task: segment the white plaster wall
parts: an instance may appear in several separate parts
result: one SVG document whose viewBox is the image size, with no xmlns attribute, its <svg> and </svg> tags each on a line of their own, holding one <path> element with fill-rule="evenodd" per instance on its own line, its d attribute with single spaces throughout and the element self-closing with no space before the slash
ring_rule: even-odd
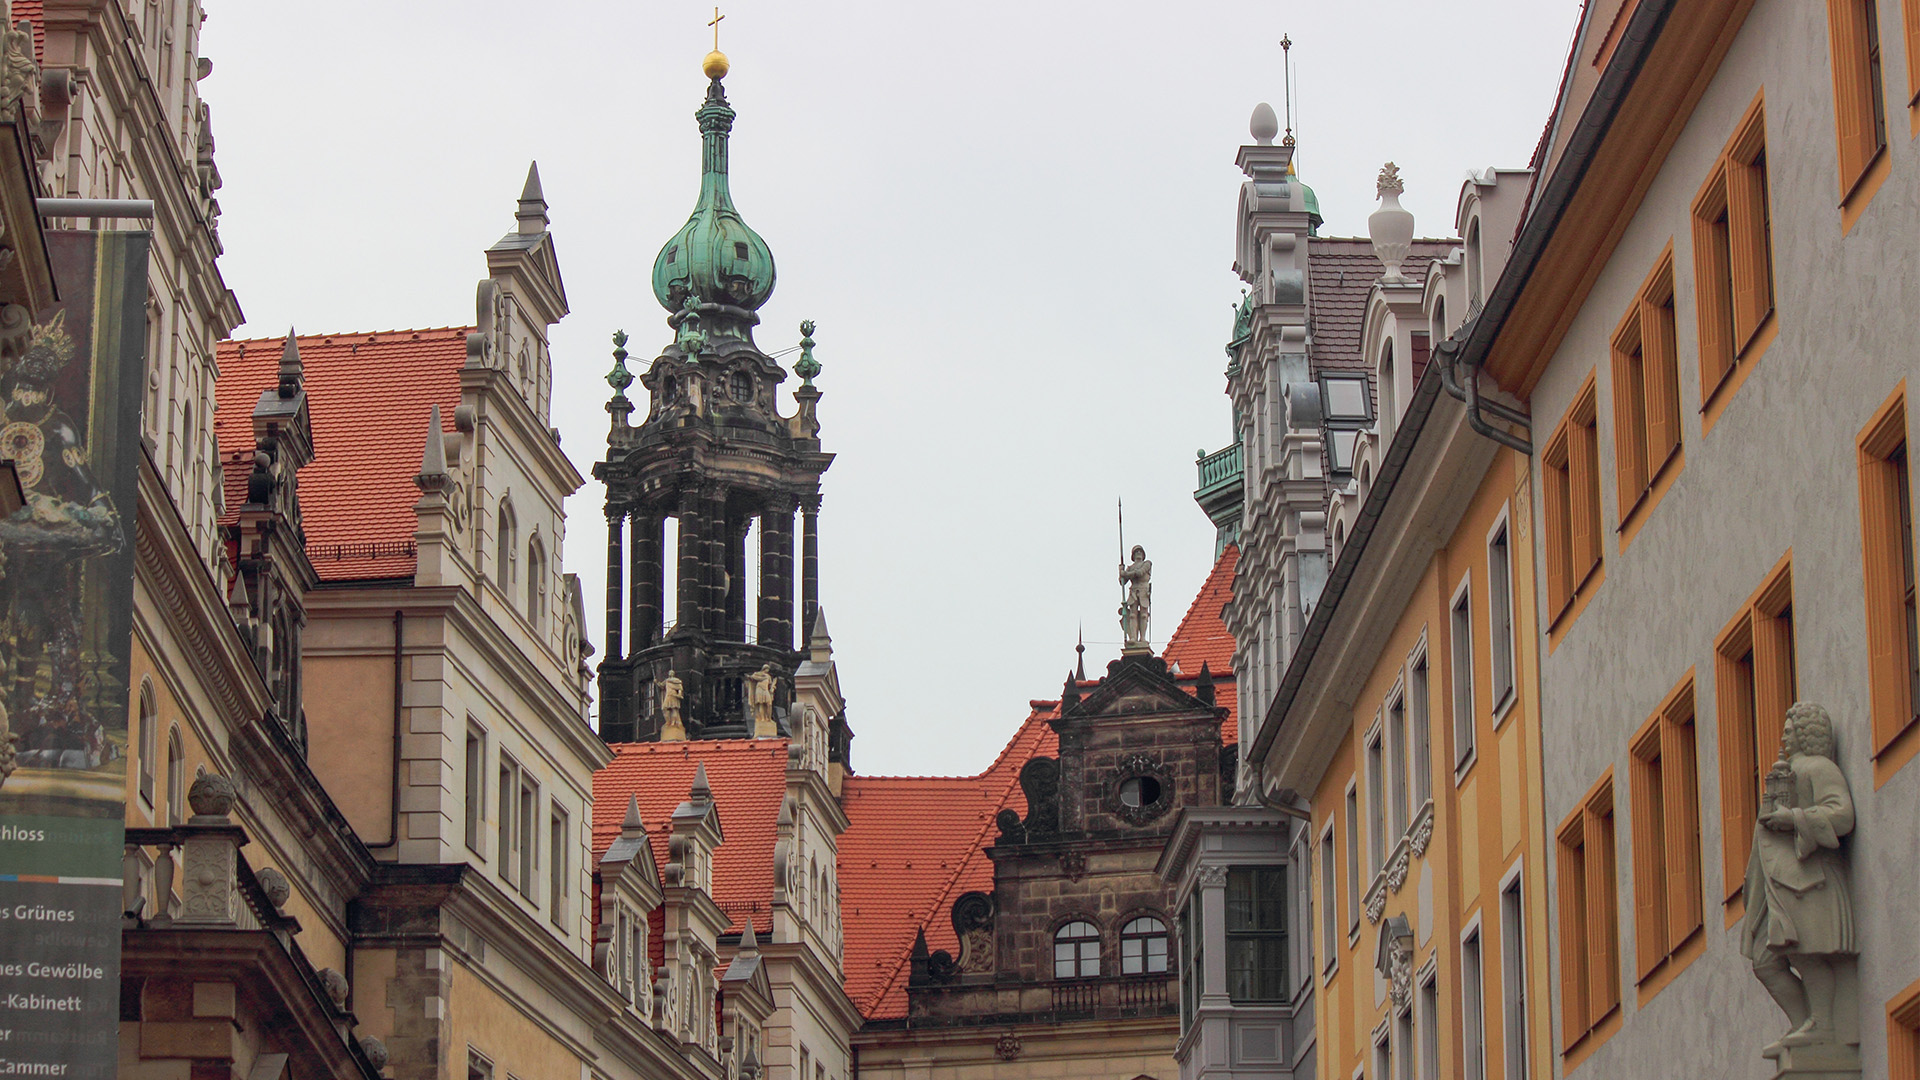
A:
<svg viewBox="0 0 1920 1080">
<path fill-rule="evenodd" d="M 1903 377 L 1920 390 L 1920 256 L 1920 149 L 1909 134 L 1898 2 L 1880 0 L 1892 172 L 1850 237 L 1841 236 L 1825 5 L 1799 0 L 1758 0 L 1532 397 L 1536 441 L 1544 442 L 1589 371 L 1598 368 L 1605 581 L 1560 646 L 1541 660 L 1545 807 L 1549 828 L 1558 823 L 1609 765 L 1616 782 L 1623 1027 L 1578 1069 L 1583 1076 L 1646 1075 L 1647 1062 L 1668 1062 L 1688 1075 L 1755 1078 L 1772 1075 L 1758 1050 L 1785 1030 L 1781 1015 L 1753 978 L 1722 915 L 1722 832 L 1722 823 L 1712 639 L 1791 547 L 1800 697 L 1825 703 L 1840 729 L 1840 760 L 1860 807 L 1851 846 L 1860 960 L 1864 1075 L 1887 1075 L 1884 1002 L 1920 975 L 1920 948 L 1912 899 L 1920 882 L 1920 765 L 1911 764 L 1875 792 L 1870 751 L 1856 434 Z M 1631 819 L 1627 739 L 1691 667 L 1695 675 L 1707 952 L 1641 1010 L 1635 1008 Z M 1738 121 L 1764 86 L 1779 335 L 1703 438 L 1689 205 Z M 1668 240 L 1674 241 L 1678 362 L 1685 468 L 1623 555 L 1618 544 L 1608 337 Z"/>
</svg>

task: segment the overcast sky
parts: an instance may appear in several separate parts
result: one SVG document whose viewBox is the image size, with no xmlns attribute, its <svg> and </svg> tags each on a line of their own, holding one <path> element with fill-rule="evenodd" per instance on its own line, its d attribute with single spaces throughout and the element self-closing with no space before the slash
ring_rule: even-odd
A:
<svg viewBox="0 0 1920 1080">
<path fill-rule="evenodd" d="M 1217 450 L 1231 438 L 1222 353 L 1241 286 L 1231 271 L 1238 149 L 1256 102 L 1282 107 L 1281 34 L 1294 41 L 1299 172 L 1318 194 L 1329 235 L 1364 235 L 1380 164 L 1398 162 L 1420 236 L 1450 236 L 1458 187 L 1470 168 L 1525 165 L 1547 117 L 1579 5 L 1577 0 L 1370 0 L 1364 3 L 780 2 L 725 3 L 720 46 L 732 59 L 732 188 L 739 210 L 773 249 L 780 274 L 757 337 L 768 353 L 796 343 L 801 318 L 818 320 L 822 440 L 838 457 L 823 483 L 821 586 L 863 774 L 960 774 L 984 769 L 1036 699 L 1057 696 L 1084 622 L 1090 675 L 1118 653 L 1115 498 L 1126 500 L 1127 542 L 1144 544 L 1155 565 L 1154 644 L 1164 644 L 1212 564 L 1213 529 L 1192 501 L 1195 449 Z M 671 339 L 647 281 L 657 249 L 691 212 L 698 185 L 700 104 L 711 3 L 601 0 L 338 0 L 324 5 L 210 0 L 202 50 L 216 65 L 202 85 L 217 133 L 224 274 L 249 319 L 237 336 L 468 325 L 484 249 L 508 230 L 528 160 L 538 159 L 572 312 L 554 331 L 554 421 L 583 475 L 604 451 L 609 333 L 624 327 L 642 363 Z M 604 491 L 591 479 L 571 500 L 565 564 L 584 580 L 591 639 L 600 642 Z"/>
</svg>

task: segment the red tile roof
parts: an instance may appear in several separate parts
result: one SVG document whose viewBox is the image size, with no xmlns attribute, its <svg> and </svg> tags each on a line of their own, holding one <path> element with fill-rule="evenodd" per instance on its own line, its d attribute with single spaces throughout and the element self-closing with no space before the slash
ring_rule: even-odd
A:
<svg viewBox="0 0 1920 1080">
<path fill-rule="evenodd" d="M 929 949 L 957 952 L 958 944 L 950 918 L 952 902 L 969 891 L 992 891 L 994 870 L 984 851 L 997 837 L 996 815 L 1003 808 L 1026 814 L 1025 796 L 1018 784 L 1018 772 L 1032 757 L 1057 755 L 1057 736 L 1046 721 L 1058 715 L 1058 701 L 1035 701 L 1030 714 L 989 769 L 977 776 L 961 778 L 852 776 L 846 779 L 841 801 L 851 825 L 838 841 L 846 991 L 868 1019 L 905 1017 L 911 951 L 917 932 L 925 928 Z"/>
<path fill-rule="evenodd" d="M 672 813 L 688 796 L 697 766 L 705 765 L 724 839 L 713 855 L 712 899 L 733 918 L 729 930 L 743 930 L 745 919 L 753 918 L 757 934 L 769 933 L 777 820 L 785 792 L 787 738 L 613 744 L 616 759 L 593 776 L 593 857 L 595 866 L 619 833 L 631 795 L 636 797 L 657 863 L 656 870 L 665 869 Z"/>
<path fill-rule="evenodd" d="M 1230 544 L 1224 550 L 1161 654 L 1171 667 L 1177 665 L 1181 682 L 1197 682 L 1203 663 L 1215 680 L 1216 705 L 1229 709 L 1221 733 L 1223 744 L 1237 742 L 1237 697 L 1233 669 L 1235 643 L 1222 618 L 1224 606 L 1232 599 L 1232 586 L 1240 549 Z"/>
<path fill-rule="evenodd" d="M 299 492 L 309 555 L 322 581 L 410 578 L 415 571 L 413 507 L 420 495 L 413 481 L 420 468 L 431 404 L 439 404 L 447 428 L 460 399 L 458 371 L 465 362 L 466 327 L 298 336 L 316 455 L 299 476 Z M 253 448 L 252 415 L 261 391 L 275 385 L 284 338 L 224 341 L 218 346 L 217 431 L 229 513 L 243 501 Z"/>
<path fill-rule="evenodd" d="M 12 0 L 10 16 L 14 24 L 26 19 L 31 22 L 34 41 L 36 62 L 44 64 L 45 34 L 44 0 Z"/>
<path fill-rule="evenodd" d="M 1369 238 L 1317 237 L 1311 240 L 1308 260 L 1313 328 L 1312 362 L 1316 371 L 1326 369 L 1372 369 L 1374 359 L 1361 356 L 1361 337 L 1368 296 L 1384 271 Z M 1429 263 L 1460 246 L 1459 241 L 1447 239 L 1415 239 L 1402 265 L 1402 273 L 1414 281 L 1423 281 Z"/>
</svg>

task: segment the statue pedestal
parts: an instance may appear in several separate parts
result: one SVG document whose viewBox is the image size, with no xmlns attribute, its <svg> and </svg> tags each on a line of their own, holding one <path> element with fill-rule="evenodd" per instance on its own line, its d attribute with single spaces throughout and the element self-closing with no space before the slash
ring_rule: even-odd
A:
<svg viewBox="0 0 1920 1080">
<path fill-rule="evenodd" d="M 1774 1060 L 1777 1066 L 1773 1080 L 1859 1080 L 1861 1073 L 1860 1059 L 1857 1046 L 1840 1043 L 1830 1043 L 1783 1048 Z"/>
</svg>

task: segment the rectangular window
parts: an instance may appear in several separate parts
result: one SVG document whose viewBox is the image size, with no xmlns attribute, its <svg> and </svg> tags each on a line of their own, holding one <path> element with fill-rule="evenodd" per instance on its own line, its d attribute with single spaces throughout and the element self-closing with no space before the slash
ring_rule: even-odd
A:
<svg viewBox="0 0 1920 1080">
<path fill-rule="evenodd" d="M 1346 792 L 1346 819 L 1348 932 L 1350 936 L 1358 934 L 1362 908 L 1358 851 L 1359 847 L 1359 812 L 1357 787 L 1350 783 Z"/>
<path fill-rule="evenodd" d="M 1715 662 L 1725 897 L 1729 903 L 1741 894 L 1752 841 L 1751 824 L 1757 817 L 1763 775 L 1777 757 L 1786 709 L 1797 698 L 1792 621 L 1791 565 L 1783 561 L 1716 639 Z"/>
<path fill-rule="evenodd" d="M 1389 1029 L 1383 1027 L 1375 1047 L 1374 1076 L 1388 1080 L 1394 1080 L 1393 1065 L 1393 1040 Z"/>
<path fill-rule="evenodd" d="M 485 733 L 470 723 L 466 733 L 464 785 L 464 832 L 466 846 L 476 855 L 482 855 L 481 838 L 484 820 Z"/>
<path fill-rule="evenodd" d="M 502 752 L 498 770 L 497 827 L 498 831 L 496 857 L 497 870 L 502 879 L 511 884 L 515 883 L 516 860 L 513 855 L 517 833 L 514 824 L 519 784 L 516 765 Z"/>
<path fill-rule="evenodd" d="M 1693 686 L 1690 678 L 1674 691 L 1631 741 L 1632 835 L 1634 864 L 1636 979 L 1644 980 L 1668 960 L 1703 925 L 1703 902 Z"/>
<path fill-rule="evenodd" d="M 1411 664 L 1406 702 L 1411 713 L 1410 724 L 1414 739 L 1413 788 L 1415 806 L 1424 806 L 1431 798 L 1432 781 L 1431 732 L 1429 713 L 1429 675 L 1427 657 L 1423 651 Z"/>
<path fill-rule="evenodd" d="M 1462 1056 L 1465 1080 L 1485 1080 L 1485 1039 L 1482 946 L 1479 929 L 1476 925 L 1461 943 L 1462 1014 L 1463 1032 Z"/>
<path fill-rule="evenodd" d="M 1916 981 L 1892 999 L 1887 1006 L 1887 1020 L 1889 1075 L 1890 1080 L 1920 1080 L 1920 981 Z"/>
<path fill-rule="evenodd" d="M 479 1052 L 469 1047 L 467 1072 L 469 1080 L 491 1080 L 494 1074 L 491 1061 Z"/>
<path fill-rule="evenodd" d="M 1840 199 L 1843 203 L 1851 196 L 1876 156 L 1886 147 L 1885 113 L 1882 62 L 1876 0 L 1827 0 L 1839 168 Z"/>
<path fill-rule="evenodd" d="M 1502 955 L 1501 960 L 1505 1076 L 1506 1080 L 1526 1080 L 1528 1074 L 1525 939 L 1525 913 L 1520 876 L 1516 873 L 1502 888 L 1500 898 Z"/>
<path fill-rule="evenodd" d="M 1557 835 L 1561 965 L 1563 1053 L 1574 1049 L 1619 1006 L 1617 891 L 1615 863 L 1612 777 L 1610 771 L 1561 825 Z"/>
<path fill-rule="evenodd" d="M 1337 957 L 1339 924 L 1336 903 L 1336 857 L 1333 831 L 1330 826 L 1321 838 L 1321 897 L 1323 932 L 1323 970 L 1331 971 Z"/>
<path fill-rule="evenodd" d="M 1909 102 L 1910 107 L 1920 108 L 1920 0 L 1902 0 L 1905 34 L 1905 49 L 1907 65 Z"/>
<path fill-rule="evenodd" d="M 1393 1044 L 1397 1049 L 1399 1060 L 1398 1072 L 1394 1076 L 1394 1080 L 1413 1080 L 1415 1065 L 1415 1057 L 1413 1029 L 1414 1020 L 1411 1008 L 1407 1008 L 1397 1014 L 1394 1025 Z"/>
<path fill-rule="evenodd" d="M 1505 708 L 1514 693 L 1514 665 L 1512 563 L 1507 521 L 1502 520 L 1488 543 L 1488 576 L 1492 710 L 1496 713 Z"/>
<path fill-rule="evenodd" d="M 1920 622 L 1916 621 L 1915 571 L 1910 469 L 1908 458 L 1903 387 L 1884 405 L 1858 438 L 1863 533 L 1873 753 L 1877 758 L 1913 726 L 1920 707 Z"/>
<path fill-rule="evenodd" d="M 1387 836 L 1384 756 L 1381 729 L 1376 725 L 1368 737 L 1366 745 L 1367 779 L 1368 788 L 1369 866 L 1370 873 L 1377 874 L 1385 864 Z"/>
<path fill-rule="evenodd" d="M 1472 760 L 1475 749 L 1475 735 L 1472 686 L 1472 650 L 1470 600 L 1470 588 L 1464 584 L 1453 603 L 1450 620 L 1450 641 L 1453 733 L 1456 772 L 1462 769 Z"/>
<path fill-rule="evenodd" d="M 1591 375 L 1542 451 L 1545 515 L 1545 555 L 1551 624 L 1558 624 L 1586 583 L 1601 565 L 1596 388 Z"/>
<path fill-rule="evenodd" d="M 1622 529 L 1645 503 L 1656 477 L 1682 447 L 1679 411 L 1672 251 L 1669 247 L 1641 288 L 1613 335 L 1611 367 L 1615 417 L 1616 478 L 1618 487 L 1618 509 Z"/>
<path fill-rule="evenodd" d="M 1692 208 L 1703 408 L 1709 410 L 1713 399 L 1737 368 L 1760 351 L 1752 347 L 1763 324 L 1774 311 L 1773 269 L 1763 100 L 1756 99 L 1699 191 Z"/>
<path fill-rule="evenodd" d="M 550 807 L 549 835 L 550 899 L 550 919 L 554 926 L 564 927 L 567 911 L 566 899 L 570 891 L 568 877 L 568 815 L 560 805 L 556 803 Z"/>
<path fill-rule="evenodd" d="M 1286 982 L 1286 883 L 1284 867 L 1234 867 L 1229 869 L 1226 898 L 1226 954 L 1229 998 L 1236 1003 L 1282 1001 Z"/>
<path fill-rule="evenodd" d="M 1429 972 L 1419 989 L 1419 1011 L 1418 1022 L 1421 1029 L 1419 1075 L 1421 1080 L 1440 1080 L 1440 1049 L 1439 1036 L 1440 1014 L 1438 1002 L 1437 973 Z"/>
<path fill-rule="evenodd" d="M 1390 834 L 1397 839 L 1405 832 L 1409 824 L 1408 757 L 1408 736 L 1404 696 L 1396 695 L 1386 708 L 1387 726 L 1388 764 L 1390 795 L 1389 806 L 1391 814 Z"/>
<path fill-rule="evenodd" d="M 517 817 L 518 821 L 518 855 L 520 864 L 516 882 L 523 896 L 537 904 L 535 872 L 538 866 L 538 788 L 531 779 L 523 775 L 521 779 Z"/>
</svg>

